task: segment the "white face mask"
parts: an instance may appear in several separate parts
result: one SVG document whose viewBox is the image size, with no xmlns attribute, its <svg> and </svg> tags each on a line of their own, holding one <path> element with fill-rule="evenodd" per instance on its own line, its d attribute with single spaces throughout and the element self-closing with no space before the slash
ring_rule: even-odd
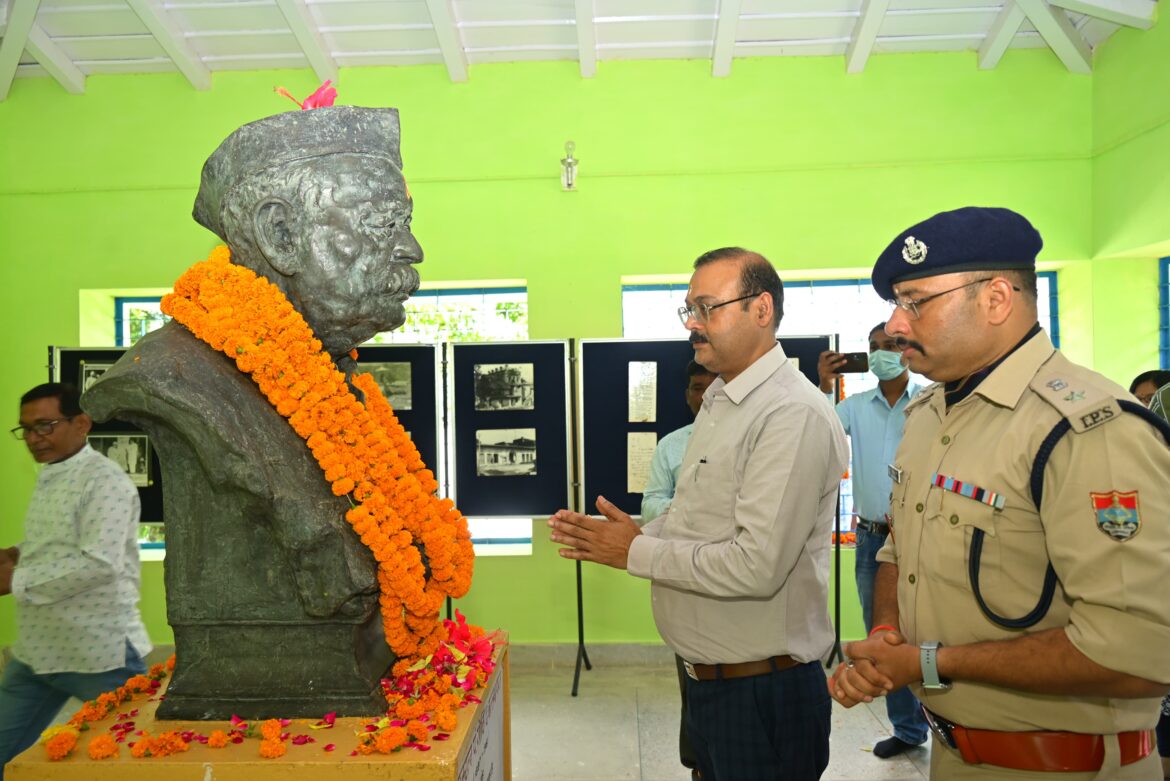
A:
<svg viewBox="0 0 1170 781">
<path fill-rule="evenodd" d="M 891 380 L 902 374 L 906 369 L 902 362 L 902 355 L 896 352 L 883 350 L 875 350 L 869 354 L 869 369 L 881 381 Z"/>
</svg>

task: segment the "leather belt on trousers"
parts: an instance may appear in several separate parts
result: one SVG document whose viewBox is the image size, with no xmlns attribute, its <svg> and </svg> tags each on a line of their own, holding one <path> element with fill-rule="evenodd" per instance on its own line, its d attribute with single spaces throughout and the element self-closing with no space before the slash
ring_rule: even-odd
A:
<svg viewBox="0 0 1170 781">
<path fill-rule="evenodd" d="M 766 659 L 757 661 L 728 664 L 701 664 L 684 661 L 684 666 L 689 677 L 701 681 L 742 678 L 782 671 L 798 665 L 798 661 L 787 655 L 779 655 Z"/>
<path fill-rule="evenodd" d="M 857 523 L 857 529 L 871 533 L 878 534 L 887 534 L 889 528 L 887 523 L 869 520 L 858 516 Z"/>
<path fill-rule="evenodd" d="M 923 708 L 929 726 L 939 740 L 958 751 L 963 761 L 969 764 L 984 764 L 1024 771 L 1047 772 L 1092 772 L 1101 769 L 1105 754 L 1105 744 L 1112 736 L 1050 731 L 1006 732 L 968 728 L 957 725 Z M 1151 754 L 1156 744 L 1152 730 L 1123 732 L 1117 735 L 1120 751 L 1120 765 L 1129 765 Z"/>
</svg>

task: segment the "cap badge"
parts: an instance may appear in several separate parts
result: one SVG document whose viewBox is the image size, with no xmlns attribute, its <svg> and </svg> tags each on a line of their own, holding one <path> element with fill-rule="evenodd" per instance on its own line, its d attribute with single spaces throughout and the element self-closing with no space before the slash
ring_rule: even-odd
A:
<svg viewBox="0 0 1170 781">
<path fill-rule="evenodd" d="M 926 260 L 928 249 L 927 245 L 921 241 L 917 240 L 912 236 L 907 236 L 905 240 L 905 246 L 902 251 L 902 257 L 908 263 L 914 265 L 920 264 Z"/>
</svg>

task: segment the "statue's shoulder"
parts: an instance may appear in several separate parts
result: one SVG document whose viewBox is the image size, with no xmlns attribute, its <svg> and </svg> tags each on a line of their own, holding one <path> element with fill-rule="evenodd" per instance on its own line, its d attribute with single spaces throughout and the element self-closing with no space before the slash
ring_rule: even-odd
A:
<svg viewBox="0 0 1170 781">
<path fill-rule="evenodd" d="M 82 406 L 98 421 L 129 414 L 141 414 L 151 417 L 192 410 L 210 421 L 226 415 L 233 417 L 240 411 L 229 406 L 234 403 L 252 404 L 257 394 L 254 385 L 227 357 L 200 341 L 179 323 L 172 321 L 138 341 L 85 392 Z"/>
</svg>

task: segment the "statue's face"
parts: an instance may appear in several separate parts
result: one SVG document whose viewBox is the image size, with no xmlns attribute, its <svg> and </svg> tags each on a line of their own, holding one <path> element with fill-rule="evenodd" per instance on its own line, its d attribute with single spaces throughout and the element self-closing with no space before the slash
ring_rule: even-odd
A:
<svg viewBox="0 0 1170 781">
<path fill-rule="evenodd" d="M 412 208 L 401 173 L 390 162 L 375 158 L 341 155 L 326 159 L 335 185 L 323 189 L 302 206 L 298 270 L 289 283 L 291 297 L 329 353 L 339 356 L 378 333 L 400 327 L 405 322 L 404 301 L 418 289 L 419 277 L 411 264 L 422 262 L 423 252 L 410 230 Z"/>
</svg>

